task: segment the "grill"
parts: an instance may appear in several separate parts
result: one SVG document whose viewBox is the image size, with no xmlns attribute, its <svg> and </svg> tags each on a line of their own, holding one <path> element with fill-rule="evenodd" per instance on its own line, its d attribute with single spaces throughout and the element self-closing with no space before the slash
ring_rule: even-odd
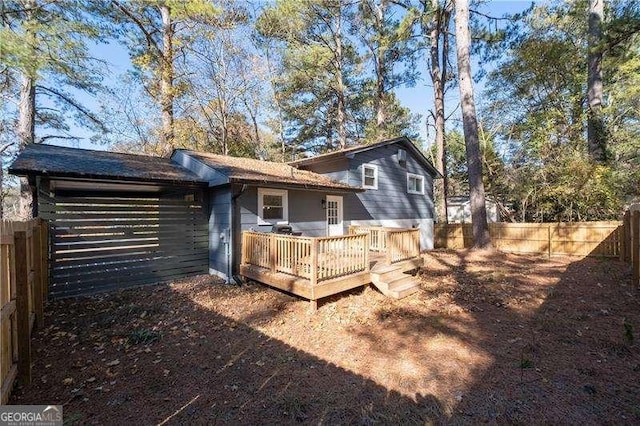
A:
<svg viewBox="0 0 640 426">
<path fill-rule="evenodd" d="M 293 232 L 292 228 L 290 225 L 278 224 L 272 226 L 272 233 L 285 235 L 300 236 L 301 236 L 302 232 Z"/>
</svg>

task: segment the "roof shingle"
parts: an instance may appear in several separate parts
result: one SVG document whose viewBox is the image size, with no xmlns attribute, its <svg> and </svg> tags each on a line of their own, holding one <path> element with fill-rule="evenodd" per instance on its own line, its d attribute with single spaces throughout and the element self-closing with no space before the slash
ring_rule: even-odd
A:
<svg viewBox="0 0 640 426">
<path fill-rule="evenodd" d="M 276 183 L 313 188 L 326 188 L 348 190 L 355 190 L 360 189 L 332 180 L 325 176 L 312 172 L 298 169 L 288 164 L 245 158 L 227 156 L 187 150 L 182 150 L 188 155 L 195 158 L 206 165 L 224 174 L 232 181 L 242 181 L 268 183 Z"/>
<path fill-rule="evenodd" d="M 204 183 L 198 176 L 180 165 L 174 163 L 168 158 L 71 148 L 40 144 L 31 144 L 26 146 L 22 153 L 18 156 L 9 169 L 10 173 L 17 175 L 39 175 L 65 177 L 100 178 L 116 178 L 126 180 L 161 182 L 168 183 Z"/>
</svg>

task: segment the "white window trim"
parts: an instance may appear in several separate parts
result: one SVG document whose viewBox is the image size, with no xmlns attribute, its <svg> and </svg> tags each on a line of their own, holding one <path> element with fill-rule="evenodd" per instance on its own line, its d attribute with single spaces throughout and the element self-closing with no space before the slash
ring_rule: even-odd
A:
<svg viewBox="0 0 640 426">
<path fill-rule="evenodd" d="M 411 173 L 407 173 L 407 193 L 411 194 L 424 195 L 425 191 L 425 180 L 424 176 L 416 174 Z M 422 183 L 421 187 L 422 191 L 418 191 L 412 190 L 410 189 L 409 184 L 411 178 L 421 179 Z"/>
<path fill-rule="evenodd" d="M 258 188 L 258 210 L 257 214 L 258 218 L 258 225 L 288 224 L 288 191 L 279 189 Z M 269 219 L 265 220 L 263 217 L 264 195 L 271 195 L 282 196 L 283 202 L 283 218 L 277 219 Z"/>
<path fill-rule="evenodd" d="M 378 188 L 378 166 L 373 164 L 363 164 L 362 167 L 362 179 L 361 181 L 363 190 L 364 189 L 373 189 L 377 190 Z M 375 184 L 373 185 L 365 185 L 365 168 L 369 168 L 374 170 L 374 180 Z"/>
</svg>

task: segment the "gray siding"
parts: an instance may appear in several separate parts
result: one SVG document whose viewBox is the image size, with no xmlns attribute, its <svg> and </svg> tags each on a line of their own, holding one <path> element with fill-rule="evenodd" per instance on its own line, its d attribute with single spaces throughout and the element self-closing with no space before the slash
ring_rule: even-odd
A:
<svg viewBox="0 0 640 426">
<path fill-rule="evenodd" d="M 348 171 L 349 167 L 349 160 L 346 158 L 341 158 L 341 159 L 315 164 L 313 166 L 313 171 L 320 174 L 324 175 L 336 181 L 344 183 L 349 185 L 349 175 Z M 353 185 L 355 186 L 359 186 L 359 181 Z"/>
<path fill-rule="evenodd" d="M 288 200 L 289 222 L 295 232 L 301 232 L 306 236 L 326 236 L 326 212 L 322 208 L 322 201 L 328 193 L 312 191 L 303 191 L 288 189 Z M 258 192 L 256 187 L 248 187 L 238 199 L 240 211 L 240 225 L 242 231 L 252 230 L 260 232 L 271 232 L 271 225 L 258 225 Z"/>
<path fill-rule="evenodd" d="M 356 219 L 362 221 L 416 219 L 433 219 L 434 215 L 433 194 L 433 180 L 429 171 L 400 143 L 377 147 L 363 152 L 353 154 L 353 158 L 346 158 L 309 165 L 302 167 L 314 172 L 328 176 L 333 179 L 352 186 L 362 187 L 362 164 L 372 164 L 378 166 L 378 189 L 368 189 L 363 192 L 344 195 L 344 217 L 345 223 Z M 425 194 L 408 194 L 407 189 L 407 172 L 424 176 Z M 397 155 L 399 149 L 405 149 L 407 156 L 406 162 L 399 163 Z"/>
<path fill-rule="evenodd" d="M 232 209 L 231 192 L 230 187 L 219 187 L 210 189 L 209 200 L 209 268 L 228 276 L 229 272 L 229 264 L 231 244 L 231 213 Z M 221 238 L 221 234 L 225 234 L 225 239 Z"/>
<path fill-rule="evenodd" d="M 349 162 L 348 183 L 354 186 L 362 186 L 362 164 L 372 164 L 378 166 L 378 189 L 369 189 L 362 193 L 353 194 L 345 198 L 345 220 L 375 220 L 398 219 L 432 219 L 434 214 L 433 203 L 433 189 L 432 178 L 428 171 L 407 151 L 407 163 L 400 163 L 397 158 L 398 149 L 404 148 L 399 144 L 392 144 L 356 154 Z M 425 194 L 421 195 L 407 193 L 407 173 L 412 173 L 424 176 Z"/>
</svg>

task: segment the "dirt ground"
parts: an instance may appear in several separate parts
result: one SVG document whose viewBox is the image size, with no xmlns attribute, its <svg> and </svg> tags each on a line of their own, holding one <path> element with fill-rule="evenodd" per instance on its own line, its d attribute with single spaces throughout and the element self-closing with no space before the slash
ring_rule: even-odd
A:
<svg viewBox="0 0 640 426">
<path fill-rule="evenodd" d="M 311 315 L 305 301 L 253 283 L 229 287 L 208 276 L 93 297 L 55 301 L 46 306 L 46 326 L 33 337 L 33 384 L 15 388 L 11 404 L 64 404 L 65 422 L 112 424 L 189 423 L 252 424 L 396 424 L 451 423 L 640 424 L 640 293 L 631 284 L 628 266 L 612 259 L 544 258 L 501 254 L 435 251 L 427 254 L 420 292 L 402 300 L 390 300 L 371 287 L 329 298 Z"/>
</svg>

